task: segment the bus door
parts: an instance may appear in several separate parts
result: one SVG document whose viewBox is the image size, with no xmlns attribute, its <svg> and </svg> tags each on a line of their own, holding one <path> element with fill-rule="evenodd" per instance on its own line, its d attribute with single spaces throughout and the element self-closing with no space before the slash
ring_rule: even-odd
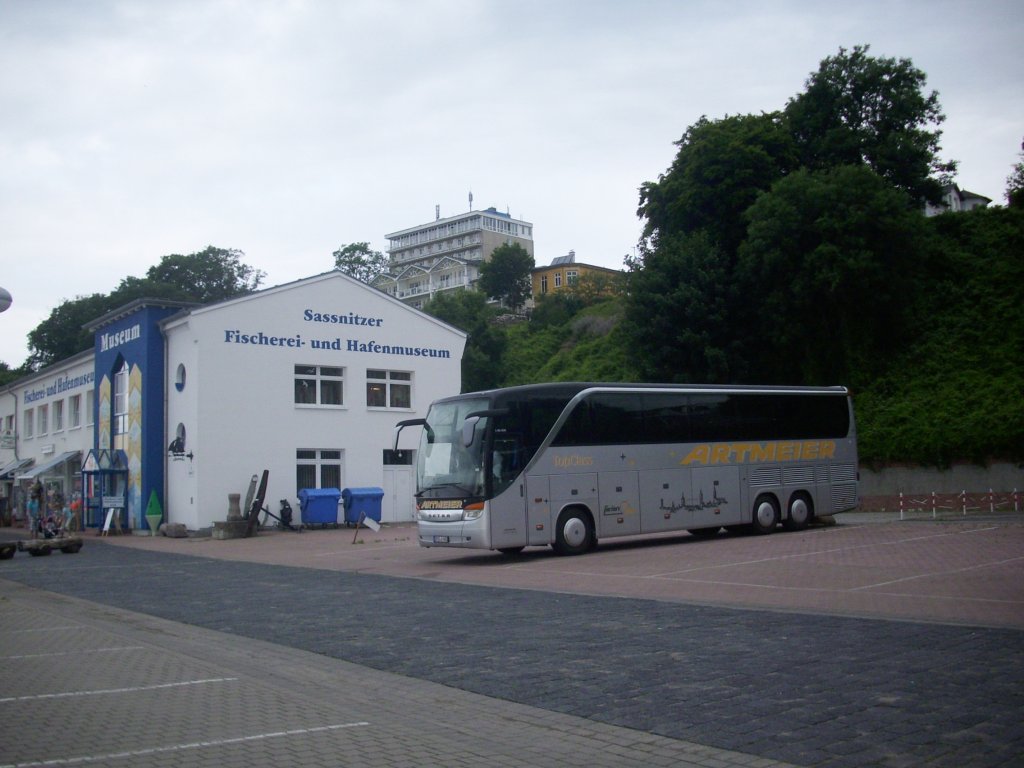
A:
<svg viewBox="0 0 1024 768">
<path fill-rule="evenodd" d="M 489 503 L 490 546 L 496 548 L 525 546 L 527 537 L 526 502 L 524 481 L 521 476 L 523 456 L 521 436 L 504 430 L 500 435 L 495 435 L 490 458 L 491 481 L 494 494 Z"/>
<path fill-rule="evenodd" d="M 618 471 L 616 472 L 604 472 L 599 475 L 599 511 L 597 524 L 599 537 L 605 537 L 641 533 L 641 522 L 638 471 Z"/>
<path fill-rule="evenodd" d="M 554 527 L 555 521 L 551 520 L 550 489 L 549 475 L 531 475 L 526 478 L 527 526 L 527 544 L 532 545 L 545 545 L 550 543 L 554 535 Z"/>
<path fill-rule="evenodd" d="M 688 519 L 685 515 L 685 505 L 690 496 L 691 480 L 689 469 L 646 470 L 642 475 L 643 494 L 641 499 L 642 509 L 641 529 L 643 533 L 649 533 L 685 529 Z"/>
<path fill-rule="evenodd" d="M 514 484 L 489 502 L 489 519 L 491 531 L 490 547 L 496 548 L 525 546 L 526 542 L 526 513 L 524 499 L 522 494 L 523 486 L 522 481 Z"/>
</svg>

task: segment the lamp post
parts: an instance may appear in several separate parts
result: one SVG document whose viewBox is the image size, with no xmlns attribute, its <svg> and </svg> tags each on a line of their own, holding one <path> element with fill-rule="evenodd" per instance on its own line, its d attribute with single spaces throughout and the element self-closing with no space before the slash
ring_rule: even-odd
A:
<svg viewBox="0 0 1024 768">
<path fill-rule="evenodd" d="M 11 305 L 13 300 L 11 294 L 4 288 L 0 287 L 0 312 L 7 310 Z"/>
</svg>

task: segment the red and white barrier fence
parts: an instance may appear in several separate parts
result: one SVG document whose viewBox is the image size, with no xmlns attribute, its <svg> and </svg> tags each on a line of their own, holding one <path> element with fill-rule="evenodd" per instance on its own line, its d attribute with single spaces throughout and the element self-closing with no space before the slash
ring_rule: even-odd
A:
<svg viewBox="0 0 1024 768">
<path fill-rule="evenodd" d="M 900 491 L 899 498 L 900 519 L 903 520 L 908 513 L 926 513 L 930 511 L 932 518 L 936 519 L 941 511 L 946 512 L 959 513 L 965 518 L 969 512 L 983 511 L 992 514 L 1003 511 L 1020 512 L 1020 495 L 1016 487 L 1011 493 L 1004 492 L 996 493 L 991 489 L 986 492 L 968 493 L 965 489 L 958 494 L 941 494 L 934 491 L 922 498 L 910 498 Z"/>
</svg>

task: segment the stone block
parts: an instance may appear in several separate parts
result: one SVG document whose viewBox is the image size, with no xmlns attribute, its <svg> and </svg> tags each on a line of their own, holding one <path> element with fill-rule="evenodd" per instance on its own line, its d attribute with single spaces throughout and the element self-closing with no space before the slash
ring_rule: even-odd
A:
<svg viewBox="0 0 1024 768">
<path fill-rule="evenodd" d="M 215 521 L 212 536 L 215 539 L 220 540 L 242 538 L 246 537 L 248 532 L 248 521 L 241 519 L 236 520 Z"/>
<path fill-rule="evenodd" d="M 164 536 L 172 538 L 188 538 L 188 532 L 184 524 L 180 523 L 165 523 L 160 526 L 160 531 Z"/>
</svg>

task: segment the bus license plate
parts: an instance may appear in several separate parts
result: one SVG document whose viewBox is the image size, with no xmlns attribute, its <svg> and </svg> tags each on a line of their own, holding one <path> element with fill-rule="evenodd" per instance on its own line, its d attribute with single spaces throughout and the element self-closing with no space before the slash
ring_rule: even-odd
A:
<svg viewBox="0 0 1024 768">
<path fill-rule="evenodd" d="M 449 543 L 449 536 L 434 535 L 433 542 L 436 544 L 445 544 Z"/>
</svg>

